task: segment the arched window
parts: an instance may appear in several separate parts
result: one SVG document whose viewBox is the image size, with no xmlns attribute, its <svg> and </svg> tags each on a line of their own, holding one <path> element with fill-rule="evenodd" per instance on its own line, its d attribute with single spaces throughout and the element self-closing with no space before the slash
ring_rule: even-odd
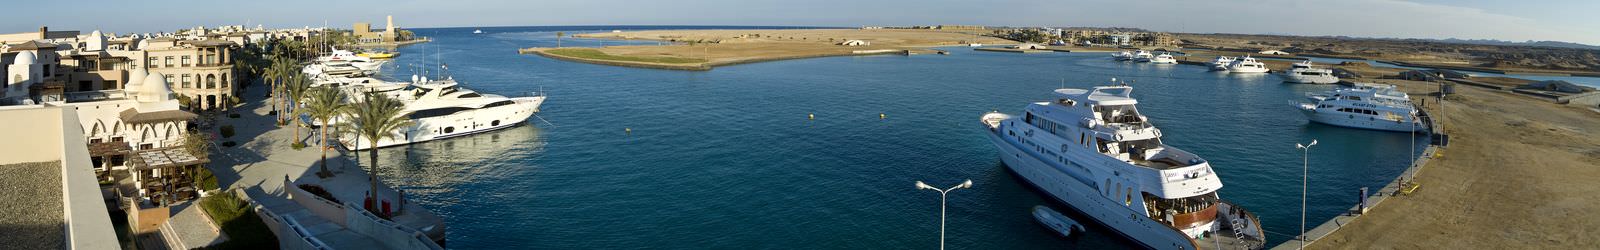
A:
<svg viewBox="0 0 1600 250">
<path fill-rule="evenodd" d="M 216 75 L 212 74 L 208 74 L 206 77 L 206 89 L 215 89 L 216 87 L 216 79 L 217 81 Z"/>
</svg>

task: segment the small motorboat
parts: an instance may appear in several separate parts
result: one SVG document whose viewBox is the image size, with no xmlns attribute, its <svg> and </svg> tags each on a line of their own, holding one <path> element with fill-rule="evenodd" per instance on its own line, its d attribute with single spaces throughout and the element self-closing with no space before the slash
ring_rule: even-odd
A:
<svg viewBox="0 0 1600 250">
<path fill-rule="evenodd" d="M 473 34 L 480 34 L 485 33 L 481 30 L 475 30 L 474 29 Z"/>
<path fill-rule="evenodd" d="M 1074 231 L 1079 232 L 1085 231 L 1084 227 L 1075 221 L 1068 218 L 1060 213 L 1053 210 L 1042 205 L 1036 205 L 1032 210 L 1033 215 L 1037 221 L 1061 235 L 1065 237 L 1070 237 Z"/>
</svg>

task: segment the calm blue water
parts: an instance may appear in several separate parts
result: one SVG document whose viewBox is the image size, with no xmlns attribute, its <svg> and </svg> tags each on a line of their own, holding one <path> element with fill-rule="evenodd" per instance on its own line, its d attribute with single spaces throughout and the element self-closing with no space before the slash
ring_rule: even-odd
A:
<svg viewBox="0 0 1600 250">
<path fill-rule="evenodd" d="M 976 119 L 991 109 L 1017 114 L 1027 102 L 1048 99 L 1052 90 L 1063 86 L 1086 88 L 1114 77 L 1132 80 L 1143 111 L 1165 131 L 1167 142 L 1208 158 L 1224 178 L 1222 196 L 1258 213 L 1275 244 L 1293 236 L 1299 228 L 1301 156 L 1294 143 L 1320 139 L 1310 156 L 1309 220 L 1315 225 L 1354 205 L 1359 187 L 1379 187 L 1399 174 L 1411 157 L 1409 134 L 1347 129 L 1310 124 L 1286 102 L 1330 86 L 1284 85 L 1276 76 L 1234 76 L 1206 72 L 1202 67 L 1117 63 L 1100 53 L 1021 54 L 976 52 L 964 47 L 951 48 L 953 55 L 833 57 L 728 66 L 705 72 L 654 70 L 572 63 L 516 53 L 518 47 L 555 46 L 554 33 L 668 27 L 502 27 L 475 36 L 470 28 L 415 30 L 437 41 L 404 48 L 390 75 L 407 77 L 415 66 L 445 61 L 454 77 L 480 92 L 515 95 L 543 88 L 550 96 L 538 118 L 513 129 L 381 151 L 381 175 L 447 220 L 449 247 L 466 249 L 547 248 L 927 249 L 938 247 L 939 197 L 936 192 L 913 189 L 915 180 L 946 187 L 971 178 L 977 185 L 950 193 L 948 245 L 954 249 L 1127 248 L 1135 245 L 1092 223 L 1087 234 L 1068 239 L 1057 237 L 1033 221 L 1028 208 L 1044 203 L 1066 213 L 1065 205 L 1049 201 L 1005 170 Z M 562 41 L 565 46 L 595 46 L 601 41 L 569 38 Z M 605 41 L 606 45 L 656 43 Z"/>
</svg>

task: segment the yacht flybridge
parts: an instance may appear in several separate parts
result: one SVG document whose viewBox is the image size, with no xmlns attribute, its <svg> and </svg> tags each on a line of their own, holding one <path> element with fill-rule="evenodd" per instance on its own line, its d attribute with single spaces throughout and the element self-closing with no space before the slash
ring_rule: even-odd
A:
<svg viewBox="0 0 1600 250">
<path fill-rule="evenodd" d="M 1010 170 L 1053 198 L 1146 247 L 1158 249 L 1196 249 L 1220 247 L 1226 249 L 1259 249 L 1264 243 L 1264 233 L 1256 216 L 1241 207 L 1220 198 L 1216 192 L 1223 187 L 1219 177 L 1206 160 L 1192 153 L 1164 144 L 1161 138 L 1163 133 L 1138 111 L 1129 86 L 1102 86 L 1089 89 L 1059 89 L 1054 92 L 1054 100 L 1029 104 L 1020 118 L 993 111 L 981 117 L 981 121 L 987 130 L 987 137 L 999 148 L 1002 161 Z"/>
<path fill-rule="evenodd" d="M 1326 84 L 1337 83 L 1340 79 L 1333 75 L 1333 70 L 1325 68 L 1319 68 L 1313 67 L 1312 62 L 1308 60 L 1301 62 L 1292 64 L 1290 69 L 1284 72 L 1282 76 L 1286 82 L 1297 83 Z"/>
<path fill-rule="evenodd" d="M 1231 62 L 1228 67 L 1228 71 L 1231 73 L 1265 73 L 1270 71 L 1266 66 L 1266 65 L 1249 56 L 1245 56 L 1240 58 L 1237 58 Z"/>
<path fill-rule="evenodd" d="M 334 49 L 329 55 L 318 57 L 316 62 L 321 64 L 344 63 L 364 71 L 375 72 L 379 70 L 380 67 L 388 61 L 382 60 L 375 60 L 367 57 L 356 55 L 353 51 Z"/>
<path fill-rule="evenodd" d="M 415 125 L 400 129 L 394 137 L 384 138 L 374 145 L 366 140 L 352 137 L 342 143 L 353 150 L 361 150 L 409 144 L 442 139 L 501 129 L 523 124 L 530 117 L 539 111 L 539 107 L 546 98 L 541 92 L 525 97 L 506 97 L 498 95 L 480 93 L 459 87 L 459 83 L 450 78 L 439 80 L 431 80 L 420 78 L 404 91 L 393 92 L 396 98 L 406 103 L 406 112 Z"/>
</svg>

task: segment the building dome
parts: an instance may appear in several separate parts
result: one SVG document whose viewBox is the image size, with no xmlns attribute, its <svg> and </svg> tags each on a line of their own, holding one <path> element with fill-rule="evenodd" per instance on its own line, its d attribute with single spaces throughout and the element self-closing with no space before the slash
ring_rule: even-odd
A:
<svg viewBox="0 0 1600 250">
<path fill-rule="evenodd" d="M 141 102 L 155 102 L 171 100 L 173 92 L 162 74 L 148 74 L 139 85 L 137 91 L 137 100 Z"/>
<path fill-rule="evenodd" d="M 148 70 L 143 68 L 137 68 L 130 71 L 127 79 L 127 83 L 123 87 L 123 91 L 131 95 L 136 93 L 141 88 L 141 84 L 145 78 L 149 76 Z"/>
<path fill-rule="evenodd" d="M 18 53 L 14 60 L 13 65 L 29 65 L 37 63 L 37 56 L 31 51 L 27 51 L 25 50 Z"/>
</svg>

